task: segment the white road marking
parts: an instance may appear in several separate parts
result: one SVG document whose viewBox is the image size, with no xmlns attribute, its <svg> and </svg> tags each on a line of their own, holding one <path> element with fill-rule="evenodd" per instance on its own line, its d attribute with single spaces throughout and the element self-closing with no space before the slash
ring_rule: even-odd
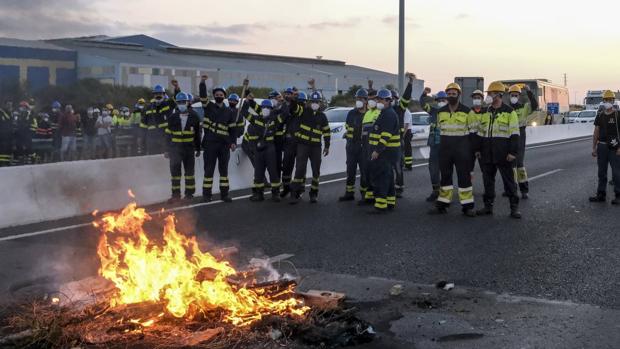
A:
<svg viewBox="0 0 620 349">
<path fill-rule="evenodd" d="M 27 233 L 12 235 L 4 237 L 0 237 L 0 242 L 15 240 L 31 237 L 49 234 L 63 231 L 92 226 L 92 223 L 85 223 L 81 224 L 78 224 L 60 227 Z M 208 206 L 223 203 L 221 200 L 218 200 L 207 203 L 200 203 L 166 209 L 162 212 L 173 212 L 195 208 L 204 206 Z M 587 139 L 577 139 L 579 140 L 574 140 L 529 147 L 525 149 L 532 149 L 570 143 L 582 141 Z M 529 182 L 555 173 L 562 171 L 562 169 L 557 169 L 552 171 L 529 178 Z M 329 180 L 320 182 L 320 184 L 326 184 L 338 182 L 346 180 L 346 177 Z M 232 198 L 233 201 L 248 199 L 252 195 L 245 195 Z M 414 168 L 423 167 L 428 165 L 428 163 L 422 163 L 413 165 Z M 156 211 L 147 212 L 151 215 L 161 213 L 161 209 Z M 308 183 L 306 187 L 311 186 Z"/>
<path fill-rule="evenodd" d="M 554 170 L 540 174 L 536 176 L 532 177 L 527 180 L 532 181 L 551 175 L 562 171 L 563 171 L 563 169 L 556 169 Z"/>
</svg>

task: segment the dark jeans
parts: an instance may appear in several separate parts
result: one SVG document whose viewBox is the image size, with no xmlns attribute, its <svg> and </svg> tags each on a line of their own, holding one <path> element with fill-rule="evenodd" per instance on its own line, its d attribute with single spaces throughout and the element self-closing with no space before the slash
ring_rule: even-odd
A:
<svg viewBox="0 0 620 349">
<path fill-rule="evenodd" d="M 429 171 L 432 187 L 436 187 L 440 186 L 440 178 L 439 155 L 439 145 L 430 146 L 429 163 Z"/>
<path fill-rule="evenodd" d="M 203 155 L 204 159 L 204 170 L 203 191 L 203 195 L 209 196 L 212 194 L 213 180 L 216 164 L 217 164 L 220 177 L 220 192 L 222 197 L 227 196 L 229 191 L 228 166 L 230 158 L 230 148 L 229 144 L 217 142 L 205 142 Z"/>
<path fill-rule="evenodd" d="M 499 171 L 504 187 L 504 191 L 509 198 L 511 207 L 517 206 L 519 202 L 519 199 L 517 195 L 517 186 L 515 178 L 515 170 L 513 164 L 509 163 L 501 164 L 485 163 L 481 165 L 483 175 L 484 189 L 484 193 L 483 197 L 485 205 L 492 206 L 496 195 L 495 192 L 495 180 L 497 172 Z"/>
<path fill-rule="evenodd" d="M 597 192 L 604 195 L 606 192 L 608 177 L 608 166 L 610 166 L 612 171 L 612 177 L 614 184 L 614 191 L 616 196 L 620 196 L 620 156 L 616 154 L 616 150 L 610 149 L 607 144 L 599 143 L 597 147 L 598 181 L 598 185 Z"/>
</svg>

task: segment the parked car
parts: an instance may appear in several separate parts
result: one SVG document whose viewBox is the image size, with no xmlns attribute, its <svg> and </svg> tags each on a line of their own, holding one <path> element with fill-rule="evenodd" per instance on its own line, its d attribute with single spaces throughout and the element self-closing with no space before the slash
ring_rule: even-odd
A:
<svg viewBox="0 0 620 349">
<path fill-rule="evenodd" d="M 569 113 L 565 116 L 566 120 L 566 123 L 575 123 L 579 115 L 580 112 L 581 114 L 581 111 L 570 111 L 572 112 L 567 112 Z"/>
<path fill-rule="evenodd" d="M 430 115 L 425 112 L 413 112 L 412 115 L 412 132 L 414 139 L 428 138 L 430 130 L 430 125 L 429 121 Z"/>
<path fill-rule="evenodd" d="M 332 138 L 335 139 L 343 138 L 346 132 L 345 125 L 347 116 L 350 110 L 354 109 L 350 107 L 335 107 L 337 108 L 332 108 L 325 111 L 325 114 L 328 120 L 330 128 L 331 128 Z"/>
<path fill-rule="evenodd" d="M 581 111 L 575 116 L 571 117 L 570 113 L 569 115 L 568 120 L 568 123 L 594 123 L 597 113 L 597 111 L 593 110 L 584 110 L 586 111 Z"/>
</svg>

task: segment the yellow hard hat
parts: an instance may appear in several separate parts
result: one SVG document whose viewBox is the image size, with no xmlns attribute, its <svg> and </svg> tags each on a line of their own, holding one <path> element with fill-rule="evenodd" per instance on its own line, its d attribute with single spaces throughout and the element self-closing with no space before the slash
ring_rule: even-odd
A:
<svg viewBox="0 0 620 349">
<path fill-rule="evenodd" d="M 476 95 L 480 95 L 478 96 L 484 97 L 484 93 L 480 90 L 476 90 L 471 94 L 471 98 L 472 97 Z"/>
<path fill-rule="evenodd" d="M 445 89 L 446 92 L 453 89 L 457 90 L 460 93 L 462 93 L 462 90 L 459 84 L 455 83 L 449 83 Z"/>
<path fill-rule="evenodd" d="M 120 110 L 114 109 L 112 113 L 113 115 L 118 116 L 120 114 L 119 111 Z"/>
<path fill-rule="evenodd" d="M 105 108 L 109 110 L 113 110 L 114 108 L 112 104 L 108 103 L 109 104 L 106 104 Z"/>
<path fill-rule="evenodd" d="M 139 98 L 141 99 L 138 99 L 137 103 L 140 104 L 145 104 L 146 102 L 144 98 Z"/>
<path fill-rule="evenodd" d="M 615 94 L 614 92 L 610 90 L 605 90 L 602 97 L 604 99 L 608 99 L 612 98 L 615 99 Z"/>
<path fill-rule="evenodd" d="M 521 93 L 521 86 L 520 88 L 519 84 L 517 84 L 510 86 L 510 87 L 508 92 L 511 93 L 515 92 L 516 93 Z"/>
<path fill-rule="evenodd" d="M 506 92 L 506 88 L 504 84 L 503 83 L 499 81 L 495 81 L 490 84 L 487 90 L 487 92 L 497 92 L 504 93 Z"/>
</svg>

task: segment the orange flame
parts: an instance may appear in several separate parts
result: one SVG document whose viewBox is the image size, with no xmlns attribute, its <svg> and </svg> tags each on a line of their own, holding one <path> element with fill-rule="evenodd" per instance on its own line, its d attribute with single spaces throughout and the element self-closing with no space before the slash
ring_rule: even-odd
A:
<svg viewBox="0 0 620 349">
<path fill-rule="evenodd" d="M 144 223 L 152 219 L 143 208 L 137 208 L 136 203 L 130 203 L 118 214 L 105 214 L 100 224 L 94 223 L 102 232 L 97 250 L 101 263 L 99 274 L 114 283 L 119 291 L 111 302 L 112 306 L 150 301 L 164 301 L 167 312 L 176 317 L 192 317 L 199 311 L 222 309 L 226 311 L 226 320 L 235 325 L 247 325 L 269 314 L 279 314 L 304 315 L 309 309 L 293 297 L 292 287 L 279 294 L 276 300 L 265 295 L 263 289 L 235 288 L 226 279 L 238 272 L 226 261 L 219 261 L 211 254 L 201 251 L 195 237 L 188 237 L 176 231 L 174 215 L 166 216 L 162 244 L 156 244 L 149 239 L 143 229 Z M 198 280 L 200 273 L 206 269 L 210 272 L 209 280 Z"/>
</svg>

